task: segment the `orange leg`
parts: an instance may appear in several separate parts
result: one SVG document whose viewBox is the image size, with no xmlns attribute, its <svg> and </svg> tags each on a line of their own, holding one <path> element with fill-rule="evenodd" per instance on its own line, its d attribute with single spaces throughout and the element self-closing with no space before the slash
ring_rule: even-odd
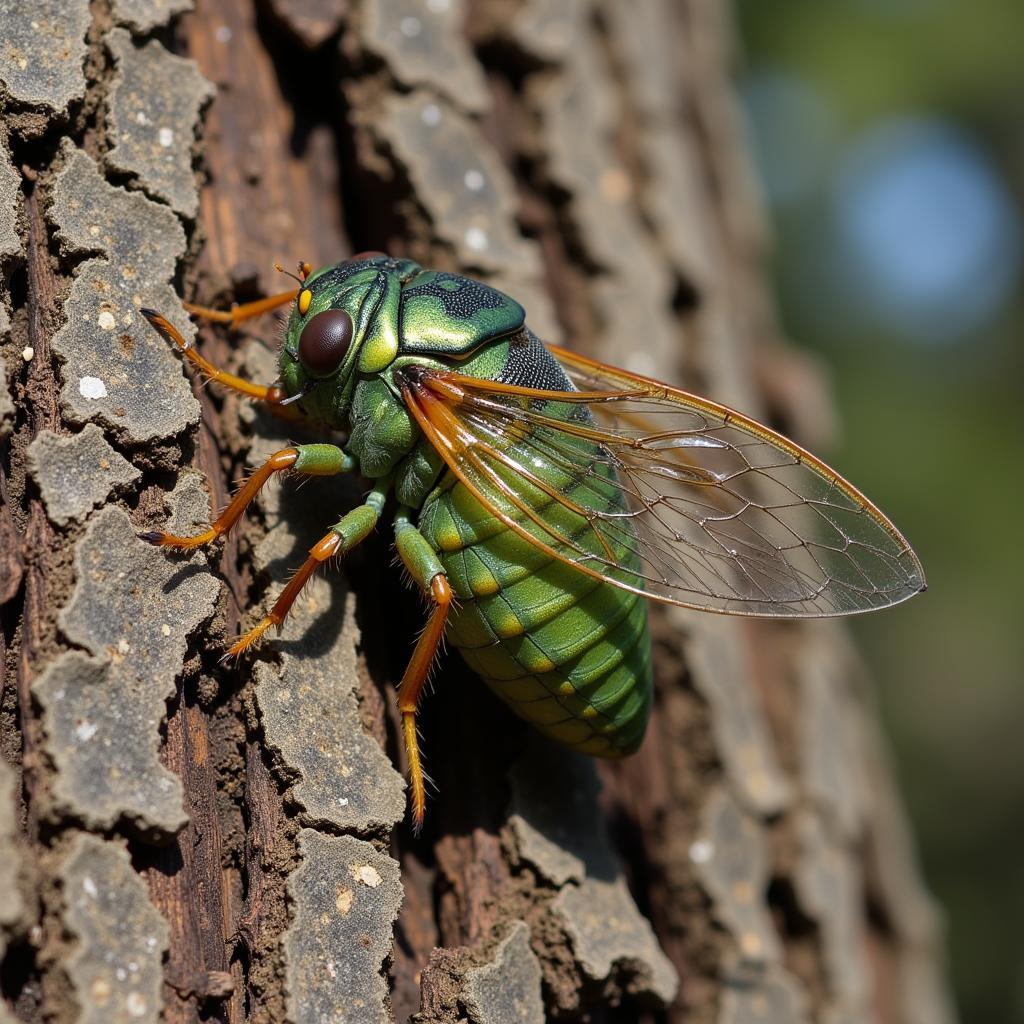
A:
<svg viewBox="0 0 1024 1024">
<path fill-rule="evenodd" d="M 214 322 L 227 324 L 234 328 L 244 321 L 285 305 L 294 300 L 300 289 L 294 289 L 265 298 L 234 306 L 229 311 L 220 310 L 185 302 L 185 309 L 192 315 Z"/>
<path fill-rule="evenodd" d="M 452 592 L 446 576 L 438 573 L 430 582 L 429 595 L 434 606 L 404 674 L 399 689 L 399 707 L 402 717 L 403 735 L 409 763 L 411 805 L 414 829 L 418 832 L 422 828 L 425 812 L 426 792 L 415 718 L 420 697 L 442 640 L 452 599 Z"/>
<path fill-rule="evenodd" d="M 182 537 L 159 531 L 151 531 L 140 534 L 141 539 L 158 546 L 165 546 L 181 549 L 192 549 L 212 542 L 232 528 L 273 474 L 293 468 L 297 471 L 311 475 L 332 475 L 355 468 L 353 460 L 338 447 L 327 444 L 311 444 L 284 448 L 273 454 L 246 482 L 209 529 L 191 537 Z"/>
<path fill-rule="evenodd" d="M 281 404 L 287 396 L 279 386 L 268 386 L 256 384 L 217 368 L 198 353 L 194 347 L 184 339 L 178 330 L 163 316 L 152 309 L 142 308 L 140 312 L 160 335 L 175 345 L 181 353 L 202 371 L 210 379 L 236 392 L 266 403 L 276 412 L 288 418 L 299 418 L 299 412 Z"/>
<path fill-rule="evenodd" d="M 280 628 L 300 592 L 322 563 L 337 554 L 342 546 L 343 538 L 336 531 L 331 531 L 320 540 L 310 551 L 309 557 L 292 577 L 281 593 L 268 614 L 264 616 L 257 625 L 235 641 L 221 660 L 239 655 L 259 640 L 270 627 Z"/>
<path fill-rule="evenodd" d="M 386 499 L 387 487 L 387 483 L 374 488 L 367 496 L 366 502 L 347 513 L 334 528 L 311 549 L 309 557 L 284 588 L 268 614 L 264 616 L 256 626 L 235 641 L 226 654 L 225 659 L 238 655 L 257 642 L 271 626 L 280 628 L 299 594 L 321 564 L 335 555 L 344 555 L 368 536 L 376 525 Z"/>
<path fill-rule="evenodd" d="M 217 310 L 207 307 L 190 303 L 184 303 L 186 310 L 193 315 L 214 322 L 225 323 L 234 328 L 244 321 L 255 317 L 289 303 L 298 295 L 301 287 L 311 272 L 313 267 L 307 262 L 300 262 L 298 266 L 299 276 L 285 271 L 280 264 L 275 264 L 275 269 L 290 276 L 298 282 L 300 287 L 258 300 L 234 306 L 228 311 Z"/>
</svg>

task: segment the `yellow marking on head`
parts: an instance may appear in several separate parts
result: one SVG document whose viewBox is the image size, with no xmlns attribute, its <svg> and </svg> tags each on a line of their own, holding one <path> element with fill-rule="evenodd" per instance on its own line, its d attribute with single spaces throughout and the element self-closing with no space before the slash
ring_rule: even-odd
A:
<svg viewBox="0 0 1024 1024">
<path fill-rule="evenodd" d="M 304 316 L 308 311 L 310 307 L 312 299 L 312 292 L 308 289 L 303 289 L 298 296 L 298 307 L 300 314 Z"/>
</svg>

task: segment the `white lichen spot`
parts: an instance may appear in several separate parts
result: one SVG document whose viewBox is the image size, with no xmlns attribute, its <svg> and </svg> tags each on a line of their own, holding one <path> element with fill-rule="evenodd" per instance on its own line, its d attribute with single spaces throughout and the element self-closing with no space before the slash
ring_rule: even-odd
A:
<svg viewBox="0 0 1024 1024">
<path fill-rule="evenodd" d="M 79 388 L 80 395 L 88 400 L 94 400 L 106 398 L 108 394 L 105 383 L 99 378 L 90 376 L 80 377 Z"/>
<path fill-rule="evenodd" d="M 81 742 L 87 742 L 93 738 L 97 732 L 99 727 L 97 725 L 84 719 L 75 726 L 74 733 L 77 739 Z M 84 886 L 88 890 L 88 886 Z"/>
<path fill-rule="evenodd" d="M 122 637 L 118 640 L 117 647 L 118 652 L 122 655 L 127 655 L 131 649 L 130 644 L 127 639 Z"/>
<path fill-rule="evenodd" d="M 378 871 L 371 865 L 360 865 L 356 871 L 356 878 L 363 884 L 369 887 L 376 887 L 381 884 L 382 878 Z"/>
<path fill-rule="evenodd" d="M 337 800 L 339 806 L 346 807 L 349 803 L 349 798 L 345 797 L 338 797 Z"/>
<path fill-rule="evenodd" d="M 155 936 L 147 936 L 145 942 L 147 949 L 155 949 L 157 945 L 158 941 Z"/>
<path fill-rule="evenodd" d="M 113 314 L 108 310 L 103 310 L 97 318 L 97 322 L 101 329 L 108 331 L 113 330 L 116 326 L 116 320 Z"/>
<path fill-rule="evenodd" d="M 467 229 L 464 235 L 464 240 L 468 248 L 474 251 L 479 252 L 486 250 L 489 244 L 487 233 L 482 228 L 474 226 Z"/>
<path fill-rule="evenodd" d="M 170 148 L 174 142 L 174 134 L 172 129 L 168 127 L 161 127 L 158 132 L 158 140 L 161 146 L 165 148 Z"/>
<path fill-rule="evenodd" d="M 22 351 L 21 355 L 24 362 L 29 362 L 33 359 L 34 355 L 34 348 L 31 346 L 26 346 Z"/>
<path fill-rule="evenodd" d="M 476 192 L 482 190 L 485 184 L 485 176 L 480 170 L 473 168 L 465 172 L 464 179 L 464 183 L 467 189 Z"/>
<path fill-rule="evenodd" d="M 165 637 L 169 637 L 171 634 L 171 628 L 169 624 L 165 623 L 161 625 L 161 634 Z"/>
<path fill-rule="evenodd" d="M 700 839 L 691 844 L 689 851 L 689 856 L 692 862 L 696 864 L 705 864 L 711 861 L 715 852 L 714 844 L 710 840 L 704 839 Z"/>
<path fill-rule="evenodd" d="M 620 203 L 628 199 L 632 193 L 632 183 L 628 174 L 622 168 L 611 168 L 602 173 L 599 180 L 599 188 L 604 197 L 613 202 Z"/>
<path fill-rule="evenodd" d="M 336 907 L 340 915 L 346 915 L 351 908 L 354 899 L 354 895 L 351 889 L 346 886 L 340 886 L 337 891 L 336 896 Z"/>
<path fill-rule="evenodd" d="M 226 44 L 231 41 L 233 34 L 232 30 L 227 24 L 221 24 L 214 30 L 214 37 L 219 43 Z"/>
<path fill-rule="evenodd" d="M 95 979 L 90 987 L 90 994 L 94 1002 L 101 1005 L 105 1004 L 109 999 L 112 994 L 112 987 L 106 978 L 100 977 Z"/>
<path fill-rule="evenodd" d="M 746 904 L 750 904 L 754 902 L 754 890 L 750 882 L 746 880 L 738 880 L 732 885 L 731 890 L 732 897 L 737 903 Z"/>
<path fill-rule="evenodd" d="M 92 898 L 96 898 L 98 895 L 98 889 L 93 879 L 89 876 L 85 876 L 82 881 L 82 887 L 85 893 Z"/>
<path fill-rule="evenodd" d="M 146 998 L 139 991 L 133 991 L 128 994 L 125 1003 L 126 1008 L 131 1017 L 142 1017 L 147 1013 L 148 1005 Z"/>
<path fill-rule="evenodd" d="M 419 18 L 408 16 L 402 19 L 399 26 L 402 33 L 409 38 L 414 38 L 418 36 L 423 28 Z"/>
<path fill-rule="evenodd" d="M 135 119 L 139 125 L 144 126 L 150 123 L 148 118 L 144 112 L 140 110 L 137 113 Z"/>
<path fill-rule="evenodd" d="M 421 119 L 424 124 L 432 127 L 440 124 L 442 117 L 442 113 L 440 108 L 437 104 L 432 103 L 425 105 L 421 113 Z"/>
<path fill-rule="evenodd" d="M 115 972 L 115 976 L 118 981 L 123 981 L 127 979 L 128 974 L 126 970 L 122 967 L 118 967 Z"/>
</svg>

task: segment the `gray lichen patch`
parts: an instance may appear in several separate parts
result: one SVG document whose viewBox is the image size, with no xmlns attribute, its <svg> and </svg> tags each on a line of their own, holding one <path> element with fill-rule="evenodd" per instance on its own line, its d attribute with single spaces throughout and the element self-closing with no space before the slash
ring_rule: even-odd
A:
<svg viewBox="0 0 1024 1024">
<path fill-rule="evenodd" d="M 11 155 L 4 140 L 0 137 L 0 264 L 21 253 L 22 249 L 21 240 L 17 230 L 18 220 L 18 213 L 21 197 L 20 189 L 21 181 L 20 176 L 11 164 Z"/>
<path fill-rule="evenodd" d="M 99 427 L 90 423 L 77 434 L 65 437 L 45 430 L 35 438 L 28 450 L 30 472 L 38 485 L 49 517 L 55 523 L 62 526 L 84 517 L 103 502 L 117 489 L 121 489 L 139 479 L 141 473 L 109 445 Z"/>
<path fill-rule="evenodd" d="M 609 82 L 606 61 L 593 29 L 591 9 L 577 6 L 572 45 L 559 72 L 542 80 L 529 92 L 548 159 L 543 171 L 554 186 L 567 195 L 567 207 L 579 244 L 603 273 L 594 277 L 591 295 L 603 328 L 598 355 L 625 358 L 628 369 L 661 377 L 678 357 L 679 336 L 670 312 L 674 285 L 637 212 L 636 182 L 623 160 L 615 139 L 619 126 L 619 96 Z"/>
<path fill-rule="evenodd" d="M 168 947 L 169 928 L 166 922 L 149 900 L 146 885 L 132 867 L 126 849 L 120 844 L 81 834 L 77 836 L 60 872 L 63 889 L 63 923 L 74 942 L 73 949 L 64 963 L 79 1009 L 78 1024 L 106 1024 L 159 1021 L 162 1007 L 163 956 Z"/>
<path fill-rule="evenodd" d="M 270 6 L 279 20 L 286 25 L 307 48 L 314 49 L 318 47 L 341 28 L 347 13 L 346 7 L 335 0 L 270 0 Z"/>
<path fill-rule="evenodd" d="M 154 839 L 175 834 L 187 820 L 182 808 L 182 788 L 179 779 L 161 765 L 158 756 L 159 729 L 164 710 L 163 702 L 154 701 L 134 677 L 119 666 L 72 650 L 55 659 L 33 685 L 33 694 L 43 710 L 44 748 L 56 769 L 49 795 L 53 815 L 70 817 L 95 830 L 111 829 L 124 821 L 132 830 Z"/>
<path fill-rule="evenodd" d="M 551 3 L 544 0 L 526 0 L 517 9 L 507 27 L 508 35 L 524 50 L 542 61 L 561 61 L 579 43 L 580 27 L 586 14 L 592 9 L 587 0 L 562 0 L 558 3 Z"/>
<path fill-rule="evenodd" d="M 64 140 L 60 153 L 61 164 L 48 202 L 47 215 L 54 227 L 62 255 L 104 254 L 115 264 L 125 280 L 141 284 L 148 279 L 169 280 L 174 273 L 178 259 L 184 254 L 186 243 L 185 234 L 177 218 L 170 210 L 138 193 L 114 186 L 107 182 L 93 160 L 69 140 Z"/>
<path fill-rule="evenodd" d="M 64 163 L 53 188 L 48 216 L 56 228 L 62 254 L 98 253 L 101 257 L 87 260 L 79 269 L 65 305 L 66 322 L 51 341 L 62 362 L 61 408 L 72 422 L 100 421 L 125 441 L 138 443 L 179 434 L 198 420 L 199 407 L 181 370 L 180 359 L 137 312 L 142 305 L 155 308 L 172 320 L 188 341 L 196 334 L 169 282 L 185 246 L 184 232 L 173 212 L 141 195 L 109 185 L 89 157 L 66 142 L 61 152 Z"/>
<path fill-rule="evenodd" d="M 106 37 L 106 43 L 115 61 L 116 73 L 109 97 L 107 128 L 113 144 L 105 159 L 110 167 L 136 176 L 143 188 L 188 218 L 194 218 L 198 209 L 198 194 L 192 166 L 192 147 L 201 108 L 213 95 L 212 85 L 199 73 L 195 62 L 170 54 L 159 41 L 153 40 L 141 48 L 136 48 L 129 33 L 122 29 L 113 29 Z"/>
<path fill-rule="evenodd" d="M 511 178 L 495 152 L 488 148 L 475 124 L 440 100 L 421 90 L 410 94 L 391 96 L 376 127 L 387 145 L 406 168 L 420 201 L 424 204 L 440 237 L 451 244 L 463 266 L 539 279 L 541 275 L 539 254 L 535 246 L 521 237 L 514 222 L 515 194 Z"/>
<path fill-rule="evenodd" d="M 16 101 L 28 105 L 41 106 L 54 113 L 64 113 L 71 101 L 84 97 L 86 85 L 83 67 L 87 49 L 85 37 L 91 18 L 89 0 L 35 0 L 27 7 L 22 0 L 0 0 L 0 80 Z"/>
<path fill-rule="evenodd" d="M 800 781 L 803 789 L 837 833 L 854 842 L 861 836 L 870 801 L 856 729 L 858 714 L 851 688 L 853 676 L 848 640 L 834 623 L 817 622 L 804 625 L 805 640 L 797 670 L 801 713 L 799 727 Z"/>
<path fill-rule="evenodd" d="M 127 515 L 120 508 L 106 507 L 95 516 L 75 551 L 75 587 L 70 599 L 59 615 L 59 624 L 69 640 L 98 657 L 110 659 L 143 683 L 152 701 L 164 701 L 174 692 L 175 678 L 180 670 L 190 634 L 211 615 L 220 584 L 206 569 L 201 554 L 187 560 L 139 540 Z"/>
<path fill-rule="evenodd" d="M 727 979 L 722 993 L 718 1019 L 719 1024 L 810 1024 L 811 1019 L 806 995 L 797 980 L 781 968 L 773 967 L 754 979 L 747 978 Z"/>
<path fill-rule="evenodd" d="M 532 737 L 529 748 L 513 767 L 510 777 L 512 801 L 509 823 L 517 856 L 529 864 L 551 883 L 561 886 L 568 881 L 582 882 L 588 869 L 607 875 L 614 874 L 617 868 L 596 816 L 599 787 L 593 760 Z M 551 781 L 554 776 L 563 782 L 558 801 L 551 799 Z"/>
<path fill-rule="evenodd" d="M 100 660 L 95 663 L 74 652 L 50 666 L 35 686 L 46 711 L 48 755 L 58 769 L 52 792 L 57 808 L 81 820 L 107 827 L 124 818 L 134 829 L 160 835 L 174 833 L 183 823 L 179 784 L 156 764 L 159 728 L 183 661 L 190 633 L 212 614 L 219 584 L 206 570 L 201 554 L 187 561 L 140 542 L 126 513 L 110 505 L 95 515 L 75 551 L 75 588 L 57 620 L 67 638 Z"/>
<path fill-rule="evenodd" d="M 9 389 L 6 361 L 0 356 L 0 441 L 12 432 L 15 413 L 15 405 Z M 0 305 L 0 340 L 2 340 L 5 333 L 4 328 L 7 315 L 5 310 Z"/>
<path fill-rule="evenodd" d="M 273 752 L 281 773 L 296 780 L 291 796 L 303 809 L 303 820 L 310 824 L 327 824 L 364 833 L 385 831 L 402 819 L 405 810 L 404 783 L 378 743 L 362 728 L 357 701 L 356 646 L 359 634 L 353 618 L 354 607 L 337 580 L 314 579 L 299 598 L 284 628 L 280 671 L 267 664 L 258 664 L 256 696 L 268 748 Z"/>
<path fill-rule="evenodd" d="M 283 938 L 288 1019 L 293 1024 L 324 1024 L 358 1021 L 362 1024 L 390 1024 L 392 1018 L 386 1004 L 388 985 L 381 971 L 392 946 L 392 930 L 403 896 L 398 863 L 366 842 L 350 836 L 327 836 L 306 828 L 298 834 L 302 864 L 288 879 L 288 891 L 294 906 L 293 921 Z"/>
<path fill-rule="evenodd" d="M 147 34 L 155 28 L 165 25 L 176 15 L 194 9 L 193 0 L 112 0 L 111 11 L 114 19 L 117 23 L 128 27 L 138 34 Z"/>
<path fill-rule="evenodd" d="M 830 838 L 820 819 L 809 812 L 800 815 L 797 821 L 800 855 L 794 878 L 799 899 L 804 910 L 819 926 L 832 1009 L 852 1020 L 869 1018 L 871 1000 L 870 967 L 867 961 L 865 895 L 861 870 L 850 850 Z"/>
<path fill-rule="evenodd" d="M 751 670 L 746 653 L 747 647 L 736 633 L 743 626 L 724 617 L 689 613 L 671 608 L 668 614 L 687 638 L 685 648 L 695 687 L 710 705 L 717 749 L 722 757 L 727 777 L 743 804 L 762 814 L 778 813 L 792 800 L 791 786 L 780 768 L 764 714 L 756 702 L 750 682 Z"/>
<path fill-rule="evenodd" d="M 766 901 L 769 871 L 767 840 L 761 824 L 745 813 L 726 789 L 718 788 L 713 791 L 702 809 L 700 832 L 690 847 L 690 858 L 702 886 L 713 900 L 712 914 L 731 933 L 737 944 L 742 963 L 748 965 L 779 963 L 782 955 L 780 943 Z"/>
<path fill-rule="evenodd" d="M 9 940 L 23 929 L 27 908 L 21 892 L 20 879 L 22 868 L 22 857 L 21 848 L 16 838 L 19 831 L 19 818 L 16 797 L 17 778 L 13 769 L 0 759 L 0 959 L 5 953 Z"/>
<path fill-rule="evenodd" d="M 615 977 L 622 989 L 644 1001 L 664 1007 L 672 1002 L 678 989 L 678 976 L 674 967 L 662 951 L 650 925 L 637 909 L 622 875 L 612 880 L 587 877 L 580 886 L 567 885 L 554 900 L 553 913 L 560 919 L 571 941 L 575 957 L 586 976 L 597 981 Z"/>
<path fill-rule="evenodd" d="M 513 813 L 509 822 L 517 855 L 561 888 L 550 909 L 558 928 L 568 936 L 581 974 L 592 981 L 613 981 L 622 991 L 653 1005 L 668 1006 L 679 987 L 676 971 L 659 946 L 653 930 L 634 903 L 604 828 L 597 804 L 598 787 L 592 761 L 538 737 L 512 771 Z M 561 797 L 556 801 L 551 798 L 551 781 L 559 778 Z"/>
<path fill-rule="evenodd" d="M 466 971 L 462 997 L 467 1014 L 474 1024 L 544 1024 L 545 1016 L 541 987 L 541 966 L 530 946 L 530 930 L 524 921 L 516 921 L 508 934 L 498 946 L 490 963 Z"/>
<path fill-rule="evenodd" d="M 361 40 L 366 47 L 385 60 L 395 77 L 406 86 L 422 85 L 444 96 L 456 105 L 472 113 L 479 113 L 486 109 L 489 97 L 479 62 L 475 60 L 463 34 L 466 11 L 464 0 L 367 0 L 362 9 Z"/>
</svg>

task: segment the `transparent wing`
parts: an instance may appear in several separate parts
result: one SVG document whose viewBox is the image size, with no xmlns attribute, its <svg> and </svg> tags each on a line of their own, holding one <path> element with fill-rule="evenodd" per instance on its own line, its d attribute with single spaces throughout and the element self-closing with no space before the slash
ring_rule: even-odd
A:
<svg viewBox="0 0 1024 1024">
<path fill-rule="evenodd" d="M 551 347 L 578 392 L 542 391 L 420 368 L 408 376 L 404 394 L 410 410 L 459 481 L 490 514 L 533 544 L 578 570 L 666 603 L 724 613 L 790 617 L 839 615 L 887 607 L 924 590 L 923 567 L 901 534 L 871 502 L 819 460 L 768 428 L 733 411 L 672 387 Z"/>
</svg>

